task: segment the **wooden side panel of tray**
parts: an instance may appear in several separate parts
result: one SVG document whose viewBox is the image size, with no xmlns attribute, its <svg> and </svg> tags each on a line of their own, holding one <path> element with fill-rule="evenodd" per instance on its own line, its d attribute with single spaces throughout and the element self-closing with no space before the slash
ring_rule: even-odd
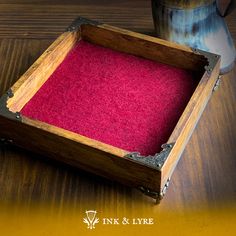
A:
<svg viewBox="0 0 236 236">
<path fill-rule="evenodd" d="M 63 33 L 44 53 L 16 83 L 0 100 L 0 137 L 13 140 L 15 144 L 46 155 L 52 158 L 83 169 L 105 177 L 111 178 L 127 185 L 139 188 L 147 194 L 155 198 L 160 198 L 163 194 L 167 180 L 171 175 L 186 144 L 210 96 L 218 74 L 219 68 L 219 57 L 210 55 L 204 55 L 187 47 L 182 46 L 144 35 L 113 27 L 88 20 L 80 18 L 69 27 L 67 32 Z M 175 143 L 168 157 L 163 164 L 159 167 L 128 158 L 129 152 L 82 136 L 66 130 L 21 116 L 20 111 L 24 105 L 28 102 L 46 81 L 53 72 L 80 38 L 109 48 L 165 63 L 171 65 L 186 69 L 192 70 L 199 74 L 204 74 L 197 88 L 168 142 Z"/>
<path fill-rule="evenodd" d="M 96 26 L 87 24 L 81 26 L 81 37 L 86 40 L 92 43 L 96 44 L 116 50 L 156 61 L 177 67 L 188 70 L 196 71 L 199 72 L 199 70 L 204 69 L 204 65 L 206 65 L 207 61 L 205 57 L 201 55 L 197 54 L 189 47 L 183 46 L 157 38 L 122 29 L 108 25 L 104 24 L 98 25 Z"/>
<path fill-rule="evenodd" d="M 197 123 L 201 116 L 213 92 L 219 78 L 220 64 L 220 60 L 217 60 L 214 68 L 211 73 L 205 72 L 196 90 L 186 108 L 168 141 L 168 143 L 175 143 L 175 144 L 161 169 L 162 174 L 161 181 L 161 188 L 165 193 L 165 188 L 168 187 L 169 181 L 174 170 L 180 158 L 180 157 L 184 150 L 197 124 Z"/>
<path fill-rule="evenodd" d="M 120 157 L 119 155 L 125 155 L 126 152 L 102 143 L 94 141 L 66 130 L 43 123 L 44 122 L 35 121 L 22 117 L 22 122 L 19 122 L 2 117 L 0 117 L 1 136 L 7 139 L 13 140 L 13 144 L 47 156 L 55 160 L 68 164 L 107 178 L 114 179 L 122 183 L 133 187 L 146 186 L 150 188 L 158 189 L 160 185 L 160 172 L 154 169 L 152 169 L 134 162 L 128 159 Z"/>
</svg>

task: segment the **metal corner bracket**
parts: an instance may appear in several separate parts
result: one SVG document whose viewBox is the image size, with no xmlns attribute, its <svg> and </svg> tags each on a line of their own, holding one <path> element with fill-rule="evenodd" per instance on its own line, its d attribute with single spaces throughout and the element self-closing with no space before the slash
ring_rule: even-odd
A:
<svg viewBox="0 0 236 236">
<path fill-rule="evenodd" d="M 215 84 L 213 88 L 213 92 L 217 91 L 218 90 L 221 83 L 221 77 L 223 76 L 219 76 L 218 79 L 217 79 Z"/>
<path fill-rule="evenodd" d="M 13 120 L 22 121 L 22 118 L 20 112 L 16 112 L 16 113 L 10 111 L 8 107 L 7 108 L 7 103 L 8 99 L 14 96 L 14 95 L 11 89 L 9 89 L 0 99 L 0 115 L 1 115 L 9 119 Z"/>
<path fill-rule="evenodd" d="M 141 153 L 136 152 L 130 153 L 125 156 L 125 157 L 133 160 L 146 165 L 150 167 L 152 167 L 156 168 L 160 170 L 164 164 L 164 163 L 166 160 L 174 145 L 174 143 L 169 143 L 171 144 L 164 144 L 160 147 L 162 147 L 162 151 L 152 156 L 151 155 L 147 156 L 143 156 L 139 154 Z"/>
<path fill-rule="evenodd" d="M 77 31 L 80 27 L 81 25 L 86 24 L 95 25 L 99 25 L 100 23 L 96 21 L 88 19 L 81 17 L 79 17 L 73 21 L 72 24 L 65 30 L 70 32 Z"/>
<path fill-rule="evenodd" d="M 156 200 L 156 204 L 160 203 L 160 202 L 163 198 L 166 193 L 167 190 L 169 186 L 170 180 L 170 178 L 168 178 L 166 183 L 160 193 L 157 192 L 149 189 L 150 188 L 146 188 L 142 186 L 138 187 L 139 190 L 144 194 Z"/>
<path fill-rule="evenodd" d="M 207 60 L 208 61 L 208 65 L 205 66 L 205 70 L 207 71 L 208 75 L 210 75 L 215 67 L 215 66 L 220 58 L 220 55 L 219 55 L 205 51 L 195 48 L 192 48 L 192 51 L 196 54 L 204 56 Z"/>
<path fill-rule="evenodd" d="M 11 139 L 4 138 L 0 138 L 0 147 L 8 145 L 13 144 L 13 140 Z"/>
</svg>

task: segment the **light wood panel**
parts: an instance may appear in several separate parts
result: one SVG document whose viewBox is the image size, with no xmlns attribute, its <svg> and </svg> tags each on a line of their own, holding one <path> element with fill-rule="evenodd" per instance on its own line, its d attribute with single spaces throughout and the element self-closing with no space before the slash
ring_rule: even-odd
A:
<svg viewBox="0 0 236 236">
<path fill-rule="evenodd" d="M 189 70 L 198 71 L 200 77 L 199 71 L 203 71 L 206 64 L 207 66 L 207 59 L 204 57 L 193 53 L 192 49 L 188 47 L 179 45 L 172 42 L 168 42 L 163 40 L 137 33 L 115 27 L 110 25 L 102 24 L 97 27 L 89 25 L 85 25 L 81 27 L 81 34 L 84 39 L 93 43 L 101 45 L 116 50 L 123 52 L 132 54 L 138 56 L 157 61 L 181 68 Z"/>
</svg>

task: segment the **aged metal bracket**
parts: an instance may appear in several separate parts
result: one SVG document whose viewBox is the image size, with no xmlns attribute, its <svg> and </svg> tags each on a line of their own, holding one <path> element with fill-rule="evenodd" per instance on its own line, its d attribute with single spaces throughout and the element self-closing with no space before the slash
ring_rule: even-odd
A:
<svg viewBox="0 0 236 236">
<path fill-rule="evenodd" d="M 221 81 L 221 76 L 219 76 L 213 88 L 213 92 L 217 91 L 220 85 Z"/>
<path fill-rule="evenodd" d="M 79 29 L 81 25 L 86 24 L 95 25 L 102 24 L 100 23 L 99 22 L 88 19 L 81 17 L 79 17 L 73 21 L 72 24 L 65 30 L 70 32 L 77 31 Z"/>
<path fill-rule="evenodd" d="M 161 200 L 165 195 L 169 186 L 170 182 L 170 178 L 168 178 L 167 181 L 164 186 L 160 194 L 159 199 Z"/>
<path fill-rule="evenodd" d="M 166 193 L 167 190 L 169 186 L 170 180 L 170 179 L 169 177 L 161 192 L 159 193 L 155 191 L 151 190 L 148 188 L 146 188 L 142 186 L 138 187 L 139 190 L 144 194 L 156 200 L 156 204 L 160 203 L 160 202 L 163 198 Z"/>
<path fill-rule="evenodd" d="M 0 138 L 0 146 L 3 146 L 8 145 L 13 143 L 13 140 L 4 138 Z"/>
<path fill-rule="evenodd" d="M 7 106 L 7 102 L 9 98 L 13 97 L 14 95 L 11 89 L 7 91 L 0 99 L 0 115 L 1 115 L 10 119 L 15 120 L 22 121 L 22 118 L 20 113 L 18 112 L 14 113 L 9 110 Z"/>
<path fill-rule="evenodd" d="M 142 186 L 138 187 L 138 189 L 144 194 L 152 198 L 157 199 L 159 200 L 160 194 L 158 192 L 150 190 L 149 188 L 146 188 Z"/>
<path fill-rule="evenodd" d="M 159 153 L 158 153 L 153 156 L 141 156 L 140 153 L 136 152 L 130 153 L 129 154 L 124 157 L 126 157 L 133 160 L 149 166 L 152 167 L 158 168 L 160 170 L 162 167 L 169 154 L 172 149 L 174 145 L 174 143 L 170 143 L 172 144 L 163 144 L 162 147 L 163 150 Z"/>
<path fill-rule="evenodd" d="M 220 55 L 219 55 L 212 53 L 207 52 L 199 49 L 193 48 L 192 49 L 195 54 L 196 54 L 204 56 L 207 60 L 208 61 L 208 65 L 205 66 L 205 69 L 207 72 L 209 76 L 212 72 L 215 66 L 220 58 Z"/>
</svg>

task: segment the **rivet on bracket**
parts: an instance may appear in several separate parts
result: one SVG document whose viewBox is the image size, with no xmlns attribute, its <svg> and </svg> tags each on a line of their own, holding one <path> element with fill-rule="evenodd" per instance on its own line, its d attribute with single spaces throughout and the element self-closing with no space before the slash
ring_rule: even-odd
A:
<svg viewBox="0 0 236 236">
<path fill-rule="evenodd" d="M 167 181 L 164 186 L 161 192 L 160 191 L 160 195 L 158 192 L 151 190 L 148 188 L 142 186 L 138 187 L 139 190 L 146 195 L 156 200 L 156 204 L 160 203 L 160 202 L 163 198 L 166 193 L 167 190 L 169 186 L 170 180 L 170 178 L 168 178 Z"/>
</svg>

